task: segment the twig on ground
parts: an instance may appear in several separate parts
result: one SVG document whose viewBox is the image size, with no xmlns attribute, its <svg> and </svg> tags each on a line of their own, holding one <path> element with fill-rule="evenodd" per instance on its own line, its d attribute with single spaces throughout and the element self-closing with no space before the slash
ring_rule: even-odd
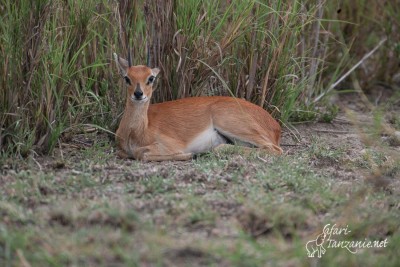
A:
<svg viewBox="0 0 400 267">
<path fill-rule="evenodd" d="M 270 163 L 268 161 L 263 158 L 259 156 L 257 156 L 257 158 L 265 163 Z"/>
<path fill-rule="evenodd" d="M 64 161 L 63 150 L 62 149 L 62 145 L 59 139 L 58 141 L 59 149 L 62 161 Z"/>
<path fill-rule="evenodd" d="M 324 133 L 329 133 L 344 134 L 349 134 L 354 133 L 349 131 L 332 130 L 323 130 L 317 129 L 314 131 Z"/>
<path fill-rule="evenodd" d="M 292 127 L 297 133 L 296 135 L 296 132 L 295 134 L 293 130 L 289 128 L 289 125 L 287 125 L 281 121 L 280 121 L 285 128 L 289 130 L 290 134 L 294 136 L 298 143 L 300 143 L 301 142 L 299 136 L 298 138 L 298 134 L 300 136 L 300 134 L 297 129 L 293 126 Z"/>
<path fill-rule="evenodd" d="M 32 156 L 32 160 L 38 165 L 40 171 L 42 171 L 42 167 L 40 163 L 33 157 L 35 156 Z"/>
<path fill-rule="evenodd" d="M 342 123 L 353 124 L 353 122 L 349 121 L 351 120 L 336 117 L 336 118 L 333 119 L 333 121 L 337 121 Z"/>
<path fill-rule="evenodd" d="M 301 146 L 304 144 L 280 144 L 280 146 Z"/>
<path fill-rule="evenodd" d="M 22 251 L 19 249 L 17 249 L 16 252 L 17 255 L 21 265 L 19 266 L 27 267 L 31 267 L 31 266 L 24 256 Z"/>
</svg>

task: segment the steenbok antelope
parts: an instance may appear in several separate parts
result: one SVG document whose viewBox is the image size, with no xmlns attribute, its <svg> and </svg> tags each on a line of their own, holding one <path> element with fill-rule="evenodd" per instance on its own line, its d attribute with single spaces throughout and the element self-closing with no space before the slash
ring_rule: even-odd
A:
<svg viewBox="0 0 400 267">
<path fill-rule="evenodd" d="M 281 133 L 280 125 L 273 119 L 269 113 L 260 107 L 241 99 L 230 97 L 215 96 L 211 97 L 196 97 L 188 98 L 156 104 L 149 104 L 153 91 L 153 84 L 160 71 L 158 68 L 151 68 L 144 66 L 132 66 L 129 55 L 128 61 L 119 57 L 114 52 L 114 57 L 119 70 L 128 86 L 125 110 L 115 137 L 119 147 L 118 156 L 125 158 L 132 158 L 145 161 L 188 160 L 192 158 L 193 154 L 209 151 L 221 145 L 226 144 L 238 143 L 243 146 L 260 148 L 274 154 L 281 154 L 282 150 L 279 145 Z"/>
</svg>

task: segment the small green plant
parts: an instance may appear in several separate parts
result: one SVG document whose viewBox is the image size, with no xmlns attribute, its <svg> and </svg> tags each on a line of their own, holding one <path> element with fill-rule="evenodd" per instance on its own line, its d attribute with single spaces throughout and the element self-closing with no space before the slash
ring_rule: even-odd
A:
<svg viewBox="0 0 400 267">
<path fill-rule="evenodd" d="M 318 115 L 317 111 L 313 108 L 308 108 L 304 110 L 302 109 L 301 109 L 293 111 L 290 118 L 288 119 L 292 122 L 313 122 L 317 120 Z"/>
<path fill-rule="evenodd" d="M 157 175 L 149 177 L 144 177 L 141 182 L 144 187 L 144 193 L 150 194 L 159 193 L 164 193 L 172 189 L 173 185 L 172 185 L 170 180 L 164 178 L 164 177 Z"/>
<path fill-rule="evenodd" d="M 339 107 L 336 105 L 331 105 L 326 108 L 326 109 L 320 116 L 319 121 L 327 123 L 331 123 L 336 116 L 337 116 L 339 111 Z"/>
</svg>

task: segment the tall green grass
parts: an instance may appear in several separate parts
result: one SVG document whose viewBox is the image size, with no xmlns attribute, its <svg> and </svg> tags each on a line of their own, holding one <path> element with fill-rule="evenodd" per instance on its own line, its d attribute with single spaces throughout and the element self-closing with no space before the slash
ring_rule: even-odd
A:
<svg viewBox="0 0 400 267">
<path fill-rule="evenodd" d="M 108 58 L 111 52 L 119 41 L 116 16 L 119 4 L 107 1 L 23 1 L 8 1 L 0 7 L 1 13 L 1 45 L 0 59 L 3 64 L 1 71 L 1 90 L 0 143 L 2 152 L 9 149 L 24 156 L 33 148 L 44 153 L 51 151 L 66 128 L 88 122 L 106 123 L 111 115 L 112 92 L 119 92 L 112 76 Z"/>
<path fill-rule="evenodd" d="M 89 122 L 113 131 L 116 119 L 123 109 L 125 90 L 111 61 L 113 51 L 125 56 L 130 46 L 135 64 L 145 64 L 150 54 L 150 65 L 160 67 L 162 71 L 154 98 L 158 102 L 191 96 L 208 95 L 229 95 L 245 98 L 269 110 L 277 118 L 284 122 L 289 121 L 300 110 L 315 106 L 315 97 L 323 92 L 342 66 L 337 46 L 339 40 L 330 32 L 331 28 L 350 39 L 340 24 L 329 19 L 336 19 L 336 6 L 328 1 L 234 0 L 230 1 L 166 0 L 122 0 L 118 1 L 46 0 L 34 1 L 26 0 L 16 1 L 7 0 L 0 2 L 0 63 L 0 150 L 4 153 L 11 153 L 24 156 L 33 151 L 47 154 L 57 145 L 64 133 Z M 396 6 L 389 3 L 391 8 L 385 8 L 385 17 L 397 16 Z M 343 9 L 358 8 L 350 1 L 343 1 Z M 351 65 L 351 58 L 345 62 Z M 332 62 L 325 62 L 328 57 Z"/>
<path fill-rule="evenodd" d="M 316 13 L 323 5 L 303 4 L 298 1 L 256 1 L 252 0 L 242 1 L 181 1 L 157 1 L 157 4 L 149 5 L 146 14 L 152 63 L 161 67 L 165 71 L 159 87 L 163 89 L 158 95 L 158 101 L 190 96 L 226 94 L 244 98 L 266 108 L 283 121 L 287 121 L 295 107 L 307 97 L 312 95 L 314 82 L 309 78 L 313 75 L 318 75 L 317 70 L 310 74 L 312 48 L 314 44 L 310 41 L 304 41 L 307 34 L 313 31 L 314 25 L 319 25 L 320 21 Z M 172 21 L 166 21 L 158 16 L 163 11 L 167 13 L 167 18 L 177 18 Z"/>
</svg>

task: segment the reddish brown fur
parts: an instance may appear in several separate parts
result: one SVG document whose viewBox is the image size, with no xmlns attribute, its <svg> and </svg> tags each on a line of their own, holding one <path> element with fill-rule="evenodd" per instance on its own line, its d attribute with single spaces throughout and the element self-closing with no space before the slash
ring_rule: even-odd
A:
<svg viewBox="0 0 400 267">
<path fill-rule="evenodd" d="M 149 105 L 150 100 L 142 104 L 131 100 L 138 82 L 145 95 L 150 99 L 152 94 L 152 85 L 146 85 L 147 78 L 152 74 L 152 70 L 144 66 L 127 67 L 127 75 L 130 79 L 132 84 L 128 89 L 125 111 L 116 134 L 121 156 L 144 160 L 189 160 L 192 156 L 192 152 L 185 152 L 191 142 L 201 133 L 211 127 L 226 137 L 238 139 L 276 154 L 281 154 L 282 150 L 279 146 L 281 131 L 280 125 L 273 119 L 269 113 L 260 107 L 241 99 L 229 97 L 195 97 Z M 120 58 L 120 68 L 125 66 Z"/>
</svg>

